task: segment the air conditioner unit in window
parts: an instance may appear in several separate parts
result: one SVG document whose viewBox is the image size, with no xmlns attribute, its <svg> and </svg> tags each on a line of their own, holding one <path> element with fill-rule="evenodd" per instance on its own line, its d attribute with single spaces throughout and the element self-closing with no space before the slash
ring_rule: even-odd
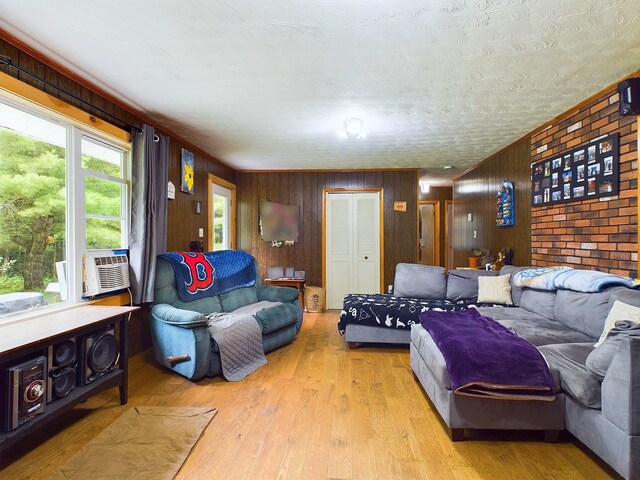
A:
<svg viewBox="0 0 640 480">
<path fill-rule="evenodd" d="M 130 287 L 129 274 L 129 264 L 126 250 L 94 250 L 86 252 L 83 258 L 83 297 L 87 298 L 102 294 L 124 289 Z"/>
</svg>

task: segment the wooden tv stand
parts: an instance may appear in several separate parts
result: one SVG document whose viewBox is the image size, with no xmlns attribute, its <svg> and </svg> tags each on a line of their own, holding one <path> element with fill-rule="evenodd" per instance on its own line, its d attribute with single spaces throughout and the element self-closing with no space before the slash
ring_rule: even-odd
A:
<svg viewBox="0 0 640 480">
<path fill-rule="evenodd" d="M 119 390 L 121 405 L 127 404 L 128 394 L 128 324 L 129 314 L 140 307 L 87 305 L 8 324 L 0 325 L 0 368 L 6 368 L 19 363 L 26 358 L 33 356 L 46 355 L 47 348 L 70 338 L 86 335 L 113 324 L 117 326 L 118 335 L 119 363 L 113 370 L 104 374 L 85 386 L 75 386 L 68 395 L 46 404 L 43 412 L 10 432 L 0 432 L 0 453 L 16 442 L 35 431 L 77 404 L 102 391 L 117 386 Z M 0 392 L 0 398 L 4 396 L 4 392 Z M 5 415 L 5 411 L 0 411 L 0 415 Z M 2 404 L 1 408 L 9 408 Z"/>
</svg>

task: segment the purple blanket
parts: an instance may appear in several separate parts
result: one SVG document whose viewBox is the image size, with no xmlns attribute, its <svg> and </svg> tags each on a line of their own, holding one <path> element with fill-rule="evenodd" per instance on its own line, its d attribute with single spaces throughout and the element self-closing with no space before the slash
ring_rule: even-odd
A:
<svg viewBox="0 0 640 480">
<path fill-rule="evenodd" d="M 454 393 L 476 397 L 519 400 L 539 400 L 552 401 L 556 398 L 553 383 L 546 361 L 537 348 L 523 338 L 519 337 L 494 320 L 483 316 L 475 308 L 460 312 L 425 312 L 419 316 L 422 326 L 427 330 L 444 357 Z"/>
</svg>

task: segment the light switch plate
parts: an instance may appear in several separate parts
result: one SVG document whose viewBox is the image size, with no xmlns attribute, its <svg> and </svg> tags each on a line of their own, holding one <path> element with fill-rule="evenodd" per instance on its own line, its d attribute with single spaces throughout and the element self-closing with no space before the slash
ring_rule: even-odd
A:
<svg viewBox="0 0 640 480">
<path fill-rule="evenodd" d="M 204 237 L 204 230 L 203 228 L 199 228 L 199 237 L 202 238 Z"/>
</svg>

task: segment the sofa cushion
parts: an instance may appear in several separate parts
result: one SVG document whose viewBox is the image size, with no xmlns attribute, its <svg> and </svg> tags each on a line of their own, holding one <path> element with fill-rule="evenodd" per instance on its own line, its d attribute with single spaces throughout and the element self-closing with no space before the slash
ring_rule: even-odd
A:
<svg viewBox="0 0 640 480">
<path fill-rule="evenodd" d="M 522 292 L 519 306 L 531 312 L 536 313 L 548 319 L 554 319 L 554 311 L 556 300 L 556 290 L 543 290 L 533 289 L 525 287 Z"/>
<path fill-rule="evenodd" d="M 263 285 L 257 285 L 257 293 L 259 300 L 264 300 L 276 302 L 290 303 L 298 299 L 300 293 L 298 289 L 290 287 Z"/>
<path fill-rule="evenodd" d="M 243 306 L 253 304 L 258 302 L 258 297 L 256 287 L 248 287 L 237 289 L 227 293 L 219 295 L 219 299 L 222 307 L 222 311 L 229 312 Z"/>
<path fill-rule="evenodd" d="M 394 283 L 394 296 L 427 299 L 445 299 L 447 286 L 446 271 L 443 267 L 433 266 L 428 266 L 416 264 L 399 263 L 396 267 Z"/>
<path fill-rule="evenodd" d="M 523 266 L 525 267 L 517 267 L 510 265 L 504 265 L 500 270 L 500 275 L 511 274 L 511 294 L 514 305 L 520 306 L 520 302 L 523 288 L 515 286 L 513 282 L 515 273 L 532 267 Z"/>
<path fill-rule="evenodd" d="M 424 361 L 427 367 L 434 377 L 438 385 L 444 389 L 451 390 L 451 383 L 447 368 L 445 359 L 430 335 L 420 324 L 415 324 L 411 326 L 411 343 L 417 351 Z"/>
<path fill-rule="evenodd" d="M 606 318 L 600 337 L 595 345 L 596 347 L 601 345 L 605 340 L 610 332 L 614 327 L 616 322 L 626 320 L 636 323 L 640 323 L 640 308 L 635 306 L 630 305 L 619 300 L 615 300 Z"/>
<path fill-rule="evenodd" d="M 601 392 L 600 383 L 590 374 L 585 365 L 586 358 L 593 349 L 592 343 L 569 343 L 543 346 L 539 349 L 546 359 L 551 370 L 556 369 L 560 378 L 562 390 L 587 407 L 597 409 L 601 408 Z"/>
<path fill-rule="evenodd" d="M 609 298 L 612 292 L 622 287 L 614 287 L 603 291 L 595 293 L 587 293 L 570 290 L 561 289 L 557 291 L 556 301 L 554 308 L 554 318 L 568 327 L 581 332 L 594 338 L 598 338 L 602 332 L 604 324 L 610 309 Z"/>
<path fill-rule="evenodd" d="M 513 303 L 511 296 L 510 274 L 493 277 L 478 277 L 478 303 L 491 303 L 507 305 L 512 305 Z"/>
<path fill-rule="evenodd" d="M 295 323 L 297 316 L 297 311 L 294 305 L 290 303 L 281 303 L 275 306 L 257 311 L 255 317 L 261 325 L 263 334 L 268 334 Z"/>
<path fill-rule="evenodd" d="M 447 273 L 447 278 L 446 299 L 451 301 L 466 300 L 477 301 L 478 293 L 478 277 L 483 276 L 497 276 L 498 272 L 493 271 L 461 269 L 459 270 L 449 270 Z"/>
<path fill-rule="evenodd" d="M 518 335 L 536 346 L 560 343 L 579 343 L 592 341 L 591 337 L 571 329 L 554 320 L 550 320 L 522 308 L 488 307 L 477 308 L 481 314 L 494 319 Z"/>
<path fill-rule="evenodd" d="M 640 324 L 629 320 L 616 321 L 614 328 L 609 331 L 609 334 L 604 341 L 593 350 L 586 359 L 586 366 L 588 370 L 600 383 L 604 378 L 613 358 L 624 338 L 631 336 L 636 337 L 640 337 Z"/>
</svg>

